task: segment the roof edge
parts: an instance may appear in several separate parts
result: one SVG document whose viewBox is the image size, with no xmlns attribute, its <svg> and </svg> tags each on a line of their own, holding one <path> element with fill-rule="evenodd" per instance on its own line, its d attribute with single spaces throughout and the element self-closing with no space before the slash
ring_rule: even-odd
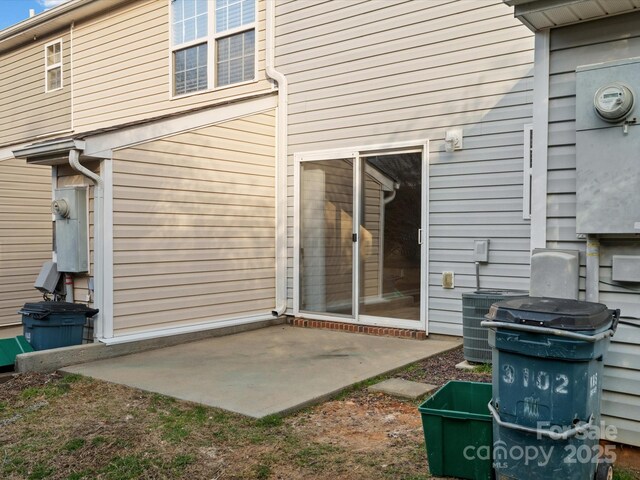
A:
<svg viewBox="0 0 640 480">
<path fill-rule="evenodd" d="M 70 150 L 84 150 L 85 146 L 85 142 L 76 139 L 72 137 L 56 139 L 19 148 L 12 152 L 16 159 L 24 159 L 30 164 L 56 165 L 65 162 Z"/>
<path fill-rule="evenodd" d="M 26 19 L 3 30 L 0 30 L 0 50 L 2 47 L 2 42 L 7 39 L 24 32 L 32 28 L 40 25 L 63 14 L 74 10 L 85 4 L 95 1 L 96 0 L 70 0 L 50 9 L 44 11 L 32 17 Z"/>
<path fill-rule="evenodd" d="M 0 53 L 38 37 L 42 37 L 84 18 L 116 7 L 129 0 L 111 0 L 107 1 L 93 0 L 69 0 L 61 4 L 6 28 L 0 31 Z"/>
</svg>

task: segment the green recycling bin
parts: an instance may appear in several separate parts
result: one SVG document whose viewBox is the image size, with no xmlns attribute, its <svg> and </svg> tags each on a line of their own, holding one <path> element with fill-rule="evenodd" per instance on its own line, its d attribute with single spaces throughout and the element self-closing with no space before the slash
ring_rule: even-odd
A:
<svg viewBox="0 0 640 480">
<path fill-rule="evenodd" d="M 491 480 L 492 470 L 491 452 L 492 436 L 492 420 L 486 404 L 491 400 L 491 384 L 476 382 L 450 381 L 419 406 L 421 415 L 430 471 L 432 475 L 454 477 L 473 480 Z"/>
<path fill-rule="evenodd" d="M 84 326 L 87 318 L 95 315 L 99 311 L 85 305 L 66 302 L 43 301 L 34 303 L 26 303 L 19 312 L 22 316 L 24 335 L 35 351 L 78 345 L 82 344 Z"/>
<path fill-rule="evenodd" d="M 26 340 L 24 336 L 18 336 L 13 338 L 0 339 L 0 372 L 7 370 L 12 369 L 15 364 L 16 356 L 23 353 L 31 352 L 34 350 Z"/>
<path fill-rule="evenodd" d="M 497 480 L 522 480 L 548 478 L 557 478 L 565 480 L 598 480 L 613 468 L 599 453 L 600 402 L 602 392 L 603 358 L 617 326 L 620 311 L 612 311 L 602 304 L 565 299 L 526 297 L 495 303 L 491 308 L 482 326 L 490 328 L 489 339 L 493 355 L 493 394 L 489 409 L 493 417 L 494 452 L 494 466 Z"/>
</svg>

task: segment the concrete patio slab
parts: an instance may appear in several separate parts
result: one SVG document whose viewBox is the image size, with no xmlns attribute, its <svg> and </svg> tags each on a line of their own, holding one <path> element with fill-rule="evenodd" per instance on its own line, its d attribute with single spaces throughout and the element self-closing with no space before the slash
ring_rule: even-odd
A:
<svg viewBox="0 0 640 480">
<path fill-rule="evenodd" d="M 422 397 L 435 391 L 438 387 L 433 385 L 408 380 L 400 378 L 391 378 L 368 387 L 368 390 L 374 392 L 381 392 L 393 396 L 414 400 Z"/>
<path fill-rule="evenodd" d="M 149 351 L 142 353 L 63 368 L 63 372 L 80 374 L 219 408 L 258 418 L 275 413 L 284 414 L 323 400 L 353 384 L 396 369 L 422 359 L 454 348 L 461 344 L 461 338 L 442 337 L 419 341 L 283 326 L 275 326 L 257 330 Z"/>
</svg>

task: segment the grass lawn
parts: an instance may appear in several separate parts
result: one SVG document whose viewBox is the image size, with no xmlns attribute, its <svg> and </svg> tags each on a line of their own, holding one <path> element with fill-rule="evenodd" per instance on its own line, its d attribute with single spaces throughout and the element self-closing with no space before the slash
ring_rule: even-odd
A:
<svg viewBox="0 0 640 480">
<path fill-rule="evenodd" d="M 289 479 L 429 479 L 417 402 L 403 401 L 381 394 L 368 393 L 362 385 L 332 400 L 284 418 L 275 416 L 257 420 L 122 386 L 75 376 L 25 374 L 0 385 L 0 478 L 5 479 Z M 410 366 L 395 375 L 440 384 L 458 373 L 463 379 L 488 380 L 487 371 L 462 373 L 451 369 L 461 356 L 460 349 Z M 631 471 L 617 475 L 620 480 L 637 479 L 639 475 Z"/>
</svg>

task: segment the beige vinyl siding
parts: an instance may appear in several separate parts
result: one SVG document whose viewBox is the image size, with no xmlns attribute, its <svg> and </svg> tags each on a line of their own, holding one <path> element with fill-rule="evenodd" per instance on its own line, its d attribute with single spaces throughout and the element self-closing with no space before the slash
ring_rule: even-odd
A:
<svg viewBox="0 0 640 480">
<path fill-rule="evenodd" d="M 577 66 L 640 56 L 640 13 L 633 13 L 572 26 L 551 30 L 549 94 L 548 180 L 547 191 L 547 245 L 551 248 L 579 249 L 581 253 L 581 275 L 585 276 L 585 242 L 576 238 L 576 224 L 575 89 L 575 70 Z M 605 420 L 619 428 L 618 441 L 640 446 L 640 329 L 621 325 L 613 340 L 606 362 L 602 408 Z M 600 283 L 600 301 L 610 308 L 620 308 L 625 316 L 640 317 L 640 293 L 624 288 Z M 601 239 L 600 280 L 611 284 L 611 263 L 613 254 L 640 254 L 640 245 L 636 239 Z M 584 291 L 584 278 L 580 288 Z"/>
<path fill-rule="evenodd" d="M 71 46 L 69 28 L 55 34 L 37 39 L 30 43 L 4 53 L 0 57 L 0 145 L 8 145 L 34 139 L 39 136 L 69 130 L 71 126 Z M 63 46 L 62 58 L 63 64 L 63 89 L 45 93 L 45 58 L 44 47 L 47 43 L 62 38 Z"/>
<path fill-rule="evenodd" d="M 287 2 L 276 6 L 276 64 L 289 80 L 289 141 L 290 169 L 289 192 L 289 248 L 293 256 L 293 154 L 307 151 L 408 141 L 430 140 L 430 198 L 429 329 L 431 333 L 461 334 L 461 293 L 474 290 L 473 238 L 491 239 L 490 263 L 481 269 L 481 287 L 528 289 L 530 224 L 522 219 L 523 126 L 532 120 L 533 34 L 513 17 L 513 10 L 499 1 L 464 0 L 459 2 L 376 0 L 365 2 Z M 450 127 L 464 128 L 464 150 L 451 154 L 444 153 L 444 132 Z M 446 290 L 441 287 L 441 272 L 452 269 L 456 275 L 456 289 Z M 289 301 L 293 298 L 293 269 L 289 269 Z"/>
<path fill-rule="evenodd" d="M 270 111 L 115 151 L 113 159 L 114 210 L 113 223 L 114 245 L 114 328 L 116 336 L 125 334 L 267 313 L 273 308 L 275 300 L 275 113 Z"/>
<path fill-rule="evenodd" d="M 180 98 L 171 99 L 171 65 L 169 31 L 169 2 L 165 0 L 136 0 L 95 18 L 78 23 L 74 32 L 74 122 L 77 130 L 90 130 L 173 113 L 215 103 L 221 103 L 241 96 L 270 91 L 271 87 L 264 74 L 265 54 L 265 1 L 260 0 L 257 11 L 258 27 L 257 31 L 258 81 L 185 96 Z M 214 73 L 209 65 L 209 75 Z"/>
<path fill-rule="evenodd" d="M 380 184 L 374 178 L 369 175 L 365 174 L 365 178 L 363 218 L 363 226 L 359 229 L 361 244 L 360 258 L 365 259 L 362 266 L 363 272 L 362 286 L 364 298 L 375 300 L 380 298 L 382 294 L 381 274 L 382 261 L 380 247 L 380 237 L 381 229 L 385 229 L 381 222 L 381 213 L 384 209 L 383 204 L 384 193 Z"/>
<path fill-rule="evenodd" d="M 33 286 L 43 263 L 51 259 L 51 171 L 49 167 L 27 166 L 24 161 L 14 160 L 0 161 L 0 327 L 21 322 L 21 317 L 16 312 L 27 302 L 41 301 L 41 295 Z"/>
</svg>

